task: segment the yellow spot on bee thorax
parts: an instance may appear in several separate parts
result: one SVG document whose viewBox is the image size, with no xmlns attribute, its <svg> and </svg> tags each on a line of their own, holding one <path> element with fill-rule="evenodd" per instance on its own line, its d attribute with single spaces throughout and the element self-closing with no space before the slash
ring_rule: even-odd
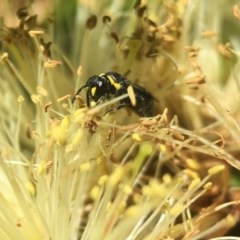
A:
<svg viewBox="0 0 240 240">
<path fill-rule="evenodd" d="M 91 90 L 91 95 L 94 96 L 96 92 L 96 87 L 95 87 L 91 88 L 90 92 Z"/>
<path fill-rule="evenodd" d="M 111 85 L 113 85 L 115 89 L 118 89 L 116 90 L 120 89 L 121 85 L 120 84 L 115 82 L 113 78 L 111 76 L 107 76 L 108 80 L 110 81 Z"/>
</svg>

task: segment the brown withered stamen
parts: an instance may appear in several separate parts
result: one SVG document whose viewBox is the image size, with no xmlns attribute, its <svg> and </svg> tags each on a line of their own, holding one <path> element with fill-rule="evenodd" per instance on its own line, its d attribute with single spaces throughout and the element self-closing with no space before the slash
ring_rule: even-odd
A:
<svg viewBox="0 0 240 240">
<path fill-rule="evenodd" d="M 102 17 L 102 22 L 105 23 L 111 22 L 112 20 L 110 16 L 105 15 L 105 16 Z"/>
<path fill-rule="evenodd" d="M 86 27 L 90 30 L 91 30 L 96 26 L 97 22 L 97 16 L 95 15 L 93 15 L 89 17 L 86 22 Z"/>
</svg>

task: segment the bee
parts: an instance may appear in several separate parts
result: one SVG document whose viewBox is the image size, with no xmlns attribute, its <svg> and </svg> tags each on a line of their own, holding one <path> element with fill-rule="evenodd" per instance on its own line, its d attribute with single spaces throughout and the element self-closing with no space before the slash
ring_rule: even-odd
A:
<svg viewBox="0 0 240 240">
<path fill-rule="evenodd" d="M 77 95 L 85 88 L 87 88 L 86 94 L 87 106 L 89 107 L 93 107 L 98 104 L 112 99 L 121 96 L 126 95 L 126 97 L 120 100 L 116 107 L 109 110 L 106 113 L 115 111 L 125 107 L 130 109 L 134 112 L 141 117 L 149 117 L 154 116 L 154 100 L 156 100 L 153 95 L 146 90 L 142 87 L 137 84 L 133 83 L 125 77 L 118 73 L 113 71 L 111 71 L 98 75 L 94 75 L 88 78 L 86 84 L 79 88 L 72 98 L 72 103 L 74 103 Z"/>
</svg>

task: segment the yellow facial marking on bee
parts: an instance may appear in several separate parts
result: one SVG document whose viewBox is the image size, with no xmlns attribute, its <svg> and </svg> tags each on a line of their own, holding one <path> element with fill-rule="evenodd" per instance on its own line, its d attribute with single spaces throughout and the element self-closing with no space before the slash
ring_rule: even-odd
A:
<svg viewBox="0 0 240 240">
<path fill-rule="evenodd" d="M 94 88 L 91 88 L 91 95 L 94 96 L 96 92 L 96 87 L 92 87 Z"/>
<path fill-rule="evenodd" d="M 96 102 L 95 101 L 91 101 L 90 103 L 90 107 L 92 107 L 96 106 Z"/>
</svg>

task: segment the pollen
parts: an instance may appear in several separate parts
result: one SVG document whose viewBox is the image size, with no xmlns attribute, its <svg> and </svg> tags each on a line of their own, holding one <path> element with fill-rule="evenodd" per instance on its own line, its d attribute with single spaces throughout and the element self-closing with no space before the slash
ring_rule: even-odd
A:
<svg viewBox="0 0 240 240">
<path fill-rule="evenodd" d="M 212 185 L 213 185 L 212 182 L 209 182 L 207 183 L 203 186 L 205 190 L 206 189 L 208 190 L 211 189 Z"/>
<path fill-rule="evenodd" d="M 94 200 L 96 200 L 99 194 L 100 190 L 98 186 L 95 186 L 91 189 L 90 194 L 91 198 Z"/>
<path fill-rule="evenodd" d="M 31 96 L 31 100 L 36 104 L 40 103 L 42 99 L 43 98 L 39 95 L 34 94 L 32 95 Z"/>
<path fill-rule="evenodd" d="M 89 171 L 91 166 L 90 162 L 86 162 L 80 165 L 80 170 L 81 172 L 85 172 Z"/>
<path fill-rule="evenodd" d="M 104 175 L 102 176 L 101 176 L 98 182 L 98 183 L 101 187 L 104 183 L 105 184 L 108 179 L 108 175 Z"/>
<path fill-rule="evenodd" d="M 76 147 L 76 146 L 80 145 L 80 143 L 82 139 L 83 133 L 82 129 L 78 129 L 76 133 L 74 134 L 72 142 L 72 145 Z"/>
<path fill-rule="evenodd" d="M 126 185 L 126 183 L 123 187 L 123 191 L 128 194 L 131 194 L 133 190 L 131 186 L 130 185 Z"/>
<path fill-rule="evenodd" d="M 230 227 L 235 225 L 236 223 L 235 219 L 234 219 L 233 215 L 229 214 L 228 213 L 226 220 L 227 223 Z"/>
<path fill-rule="evenodd" d="M 24 101 L 24 97 L 21 95 L 20 95 L 17 100 L 19 103 L 23 102 Z"/>
<path fill-rule="evenodd" d="M 172 178 L 170 174 L 164 174 L 162 178 L 163 182 L 167 185 L 171 184 L 172 182 Z"/>
<path fill-rule="evenodd" d="M 208 172 L 209 175 L 213 175 L 217 174 L 222 171 L 225 170 L 225 166 L 223 165 L 218 165 L 216 166 L 215 166 L 209 169 Z"/>
<path fill-rule="evenodd" d="M 194 170 L 199 170 L 200 168 L 199 163 L 194 159 L 189 158 L 187 159 L 186 160 L 186 161 L 189 167 Z"/>
<path fill-rule="evenodd" d="M 37 173 L 40 175 L 44 173 L 46 171 L 47 167 L 46 162 L 44 161 L 40 161 L 40 163 L 38 165 L 37 169 Z"/>
<path fill-rule="evenodd" d="M 176 216 L 183 212 L 184 210 L 184 205 L 180 203 L 175 205 L 171 208 L 170 213 L 171 216 Z"/>
<path fill-rule="evenodd" d="M 133 207 L 129 207 L 126 212 L 126 216 L 132 218 L 130 217 L 134 218 L 132 217 L 137 217 L 141 212 L 140 206 L 131 206 Z"/>
<path fill-rule="evenodd" d="M 31 196 L 35 196 L 36 192 L 36 189 L 33 183 L 29 181 L 29 182 L 26 183 L 25 186 L 27 190 L 30 194 Z"/>
<path fill-rule="evenodd" d="M 60 126 L 62 127 L 60 128 L 67 129 L 69 126 L 69 117 L 67 116 L 65 116 L 61 122 Z"/>
<path fill-rule="evenodd" d="M 47 91 L 44 87 L 40 86 L 37 87 L 37 92 L 38 94 L 46 97 L 47 95 L 48 97 L 48 92 Z"/>
<path fill-rule="evenodd" d="M 132 134 L 132 139 L 136 141 L 140 142 L 142 139 L 140 135 L 141 134 L 135 133 Z"/>
<path fill-rule="evenodd" d="M 117 167 L 114 172 L 109 178 L 109 181 L 110 185 L 114 186 L 115 185 L 122 179 L 123 173 L 123 169 L 121 167 Z"/>
<path fill-rule="evenodd" d="M 194 178 L 194 179 L 188 187 L 188 190 L 191 190 L 195 188 L 199 185 L 201 181 L 200 178 L 196 177 L 198 178 Z"/>
<path fill-rule="evenodd" d="M 73 115 L 73 122 L 78 123 L 82 123 L 84 119 L 85 115 L 85 109 L 81 108 L 77 110 L 76 110 Z"/>
<path fill-rule="evenodd" d="M 159 144 L 159 148 L 161 153 L 166 153 L 167 151 L 166 145 L 162 144 Z"/>
<path fill-rule="evenodd" d="M 66 133 L 66 129 L 61 127 L 62 126 L 53 126 L 51 130 L 50 135 L 54 141 L 55 141 L 60 144 L 64 142 L 65 142 L 67 136 Z"/>
<path fill-rule="evenodd" d="M 9 53 L 5 52 L 0 56 L 0 62 L 5 63 L 8 59 L 8 54 Z"/>
<path fill-rule="evenodd" d="M 156 180 L 152 180 L 149 184 L 149 185 L 144 186 L 143 189 L 143 194 L 146 196 L 156 197 L 161 196 L 167 195 L 167 191 L 168 192 L 165 186 L 163 185 L 165 184 L 159 184 Z"/>
<path fill-rule="evenodd" d="M 28 32 L 31 37 L 34 37 L 44 34 L 44 31 L 38 30 L 32 30 Z"/>
<path fill-rule="evenodd" d="M 96 161 L 98 165 L 101 164 L 102 164 L 102 163 L 104 159 L 104 158 L 105 157 L 101 156 L 97 158 Z"/>
<path fill-rule="evenodd" d="M 184 169 L 183 172 L 184 173 L 193 178 L 194 180 L 194 178 L 198 178 L 198 176 L 197 172 L 193 171 L 189 169 Z"/>
</svg>

